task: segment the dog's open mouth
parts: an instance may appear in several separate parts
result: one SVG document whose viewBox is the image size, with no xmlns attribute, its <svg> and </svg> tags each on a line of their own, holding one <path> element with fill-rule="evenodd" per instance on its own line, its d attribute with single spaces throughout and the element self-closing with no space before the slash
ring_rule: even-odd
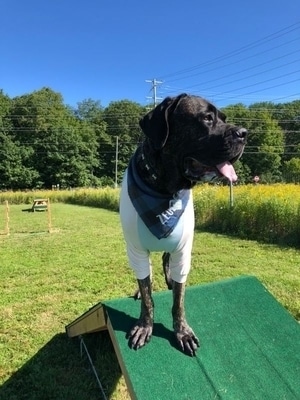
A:
<svg viewBox="0 0 300 400">
<path fill-rule="evenodd" d="M 231 161 L 227 161 L 213 166 L 207 166 L 203 164 L 197 160 L 191 157 L 186 157 L 184 161 L 184 173 L 185 177 L 192 181 L 205 181 L 207 182 L 216 180 L 221 178 L 225 178 L 232 182 L 237 181 L 237 175 Z"/>
</svg>

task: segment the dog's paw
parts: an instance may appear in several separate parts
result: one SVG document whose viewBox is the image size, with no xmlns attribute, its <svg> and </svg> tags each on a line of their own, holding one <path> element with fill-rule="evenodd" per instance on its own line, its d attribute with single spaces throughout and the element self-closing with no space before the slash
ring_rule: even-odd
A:
<svg viewBox="0 0 300 400">
<path fill-rule="evenodd" d="M 175 333 L 176 339 L 179 346 L 184 353 L 192 357 L 196 355 L 196 351 L 200 344 L 199 340 L 195 335 L 192 329 L 188 328 L 190 329 L 186 329 L 176 332 Z"/>
<path fill-rule="evenodd" d="M 129 347 L 135 350 L 137 350 L 147 344 L 150 340 L 152 335 L 153 325 L 144 323 L 145 322 L 138 321 L 136 325 L 127 333 L 126 338 L 127 340 L 128 338 L 128 343 Z"/>
</svg>

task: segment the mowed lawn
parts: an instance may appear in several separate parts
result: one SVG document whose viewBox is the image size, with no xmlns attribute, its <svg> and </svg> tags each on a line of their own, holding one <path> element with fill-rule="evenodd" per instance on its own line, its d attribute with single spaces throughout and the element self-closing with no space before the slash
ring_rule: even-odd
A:
<svg viewBox="0 0 300 400">
<path fill-rule="evenodd" d="M 98 302 L 107 299 L 131 296 L 136 288 L 134 276 L 128 265 L 118 214 L 107 210 L 62 204 L 51 204 L 51 221 L 53 232 L 48 234 L 49 212 L 31 212 L 22 211 L 30 206 L 10 206 L 10 236 L 0 235 L 0 283 L 1 287 L 0 310 L 0 399 L 15 400 L 59 399 L 86 400 L 101 399 L 101 394 L 86 357 L 80 355 L 79 340 L 66 337 L 65 326 Z M 193 253 L 193 266 L 187 284 L 194 285 L 246 274 L 255 275 L 288 310 L 295 318 L 300 319 L 300 253 L 298 249 L 280 247 L 203 232 L 196 232 Z M 86 342 L 108 398 L 119 400 L 128 399 L 128 394 L 108 335 L 104 332 L 86 336 Z M 154 266 L 154 290 L 165 290 L 159 253 L 152 256 Z M 5 228 L 5 207 L 0 205 L 0 232 Z"/>
</svg>

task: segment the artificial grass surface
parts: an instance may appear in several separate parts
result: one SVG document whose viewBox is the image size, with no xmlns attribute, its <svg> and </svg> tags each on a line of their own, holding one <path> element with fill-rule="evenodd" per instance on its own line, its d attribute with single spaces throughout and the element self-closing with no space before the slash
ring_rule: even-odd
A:
<svg viewBox="0 0 300 400">
<path fill-rule="evenodd" d="M 171 312 L 172 295 L 170 291 L 154 293 L 155 309 L 155 320 L 153 336 L 149 344 L 138 351 L 129 349 L 125 335 L 139 315 L 140 304 L 131 298 L 111 300 L 104 302 L 107 313 L 114 330 L 114 339 L 124 372 L 132 397 L 140 400 L 193 399 L 205 400 L 212 399 L 241 400 L 258 399 L 263 400 L 300 399 L 300 326 L 255 277 L 246 276 L 204 285 L 188 287 L 186 293 L 186 314 L 188 321 L 200 339 L 201 344 L 196 357 L 191 358 L 183 354 L 177 349 L 173 338 Z"/>
</svg>

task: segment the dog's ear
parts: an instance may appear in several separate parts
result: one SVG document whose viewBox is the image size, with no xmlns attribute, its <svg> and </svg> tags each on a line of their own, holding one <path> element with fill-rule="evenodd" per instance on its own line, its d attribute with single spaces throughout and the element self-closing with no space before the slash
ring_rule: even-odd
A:
<svg viewBox="0 0 300 400">
<path fill-rule="evenodd" d="M 218 111 L 218 117 L 224 122 L 226 122 L 227 117 L 226 116 L 224 113 L 219 110 Z"/>
<path fill-rule="evenodd" d="M 188 96 L 185 93 L 173 98 L 169 97 L 165 98 L 162 102 L 140 120 L 140 126 L 144 133 L 152 142 L 156 150 L 162 149 L 166 142 L 169 135 L 169 117 L 171 113 L 175 110 L 178 104 L 182 98 Z"/>
</svg>

